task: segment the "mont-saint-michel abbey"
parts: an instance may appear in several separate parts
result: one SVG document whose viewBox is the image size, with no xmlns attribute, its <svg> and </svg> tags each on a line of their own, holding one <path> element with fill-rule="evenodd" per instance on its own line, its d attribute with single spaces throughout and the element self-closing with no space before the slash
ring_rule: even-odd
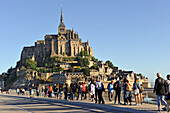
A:
<svg viewBox="0 0 170 113">
<path fill-rule="evenodd" d="M 68 83 L 68 85 L 71 83 L 85 82 L 89 82 L 91 80 L 95 80 L 98 78 L 104 83 L 105 89 L 108 83 L 112 80 L 116 80 L 115 78 L 121 77 L 126 78 L 132 83 L 134 82 L 135 78 L 139 78 L 140 82 L 142 82 L 143 86 L 147 88 L 151 87 L 149 82 L 147 78 L 140 73 L 136 73 L 131 70 L 127 71 L 120 69 L 112 64 L 109 60 L 105 62 L 94 57 L 92 49 L 89 44 L 89 41 L 83 43 L 80 38 L 78 33 L 75 33 L 73 29 L 67 29 L 64 23 L 63 13 L 61 7 L 61 13 L 60 22 L 58 28 L 58 33 L 50 35 L 46 35 L 43 40 L 38 40 L 34 46 L 24 47 L 22 51 L 20 60 L 17 63 L 16 67 L 14 68 L 11 67 L 5 74 L 7 77 L 5 84 L 7 88 L 12 88 L 23 87 L 28 89 L 30 87 L 41 86 L 44 84 L 59 84 Z"/>
<path fill-rule="evenodd" d="M 26 60 L 30 58 L 34 59 L 38 64 L 38 66 L 42 66 L 41 63 L 44 62 L 45 58 L 48 57 L 66 57 L 64 56 L 71 57 L 77 57 L 81 51 L 87 51 L 87 54 L 93 56 L 93 52 L 91 47 L 89 46 L 89 42 L 82 42 L 82 41 L 79 37 L 78 33 L 75 33 L 73 29 L 72 30 L 68 29 L 67 30 L 63 20 L 63 16 L 62 9 L 61 10 L 61 14 L 60 23 L 58 27 L 58 34 L 56 35 L 47 35 L 45 36 L 45 40 L 37 40 L 39 41 L 35 42 L 35 46 L 28 47 L 24 47 L 23 52 L 22 50 L 21 61 L 22 65 L 24 65 Z"/>
</svg>

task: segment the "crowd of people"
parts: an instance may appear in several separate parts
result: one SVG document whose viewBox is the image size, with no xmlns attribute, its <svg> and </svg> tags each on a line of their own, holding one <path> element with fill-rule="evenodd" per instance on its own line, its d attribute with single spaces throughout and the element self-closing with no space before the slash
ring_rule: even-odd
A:
<svg viewBox="0 0 170 113">
<path fill-rule="evenodd" d="M 30 97 L 35 96 L 33 95 L 40 96 L 48 97 L 50 98 L 55 97 L 56 99 L 75 100 L 86 100 L 88 95 L 90 101 L 100 104 L 105 104 L 105 102 L 102 95 L 104 91 L 106 91 L 102 82 L 98 79 L 95 80 L 97 81 L 93 81 L 93 80 L 88 83 L 82 82 L 76 83 L 72 83 L 68 85 L 67 83 L 61 84 L 57 84 L 45 86 L 42 86 L 41 89 L 37 86 L 37 87 L 33 89 L 31 88 L 29 89 L 29 93 Z M 114 103 L 115 105 L 118 98 L 118 104 L 121 105 L 121 95 L 123 95 L 124 102 L 123 105 L 132 105 L 132 92 L 133 92 L 135 99 L 136 104 L 134 105 L 142 105 L 143 99 L 142 100 L 142 95 L 143 87 L 138 78 L 136 78 L 134 83 L 132 84 L 125 78 L 119 77 L 115 80 L 117 81 L 113 80 L 108 84 L 107 89 L 108 93 L 108 97 L 109 101 L 113 101 L 113 97 L 114 99 Z M 25 90 L 21 88 L 22 89 L 17 88 L 17 94 L 20 95 L 18 94 L 24 95 L 24 92 Z M 115 95 L 115 97 L 112 96 Z"/>
<path fill-rule="evenodd" d="M 38 86 L 33 90 L 31 87 L 29 90 L 30 97 L 34 95 L 35 94 L 38 96 L 51 97 L 55 97 L 56 99 L 73 100 L 86 100 L 88 94 L 90 102 L 94 102 L 100 104 L 105 104 L 105 100 L 104 100 L 102 95 L 105 90 L 103 83 L 98 79 L 95 80 L 97 81 L 91 81 L 88 83 L 83 82 L 67 84 L 68 83 L 61 84 L 57 84 L 46 86 L 42 86 L 41 90 Z M 112 80 L 107 86 L 108 97 L 109 101 L 113 101 L 114 104 L 117 104 L 117 99 L 119 105 L 132 105 L 132 96 L 134 96 L 135 100 L 135 106 L 142 105 L 143 101 L 143 97 L 142 94 L 144 90 L 144 88 L 142 84 L 139 80 L 140 79 L 136 77 L 134 83 L 131 83 L 128 79 L 120 77 L 119 76 L 116 80 Z M 162 109 L 165 110 L 169 110 L 168 101 L 169 99 L 170 101 L 170 75 L 167 75 L 167 80 L 162 79 L 160 73 L 157 73 L 157 77 L 159 77 L 155 80 L 155 84 L 153 93 L 156 93 L 157 98 L 158 110 L 159 111 L 161 110 L 160 105 L 161 107 L 161 100 L 164 105 L 166 106 Z M 19 94 L 24 95 L 25 89 L 20 89 L 18 87 L 16 91 L 19 96 Z M 121 94 L 123 97 L 123 101 L 121 101 Z M 120 103 L 123 102 L 125 103 Z"/>
</svg>

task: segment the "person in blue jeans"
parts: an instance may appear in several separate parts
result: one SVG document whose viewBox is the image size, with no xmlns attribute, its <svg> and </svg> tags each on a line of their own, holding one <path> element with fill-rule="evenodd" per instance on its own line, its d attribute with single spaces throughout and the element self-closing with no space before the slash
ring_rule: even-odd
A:
<svg viewBox="0 0 170 113">
<path fill-rule="evenodd" d="M 83 88 L 82 83 L 79 83 L 78 90 L 78 96 L 77 100 L 79 100 L 79 96 L 81 95 L 81 100 L 83 100 Z"/>
<path fill-rule="evenodd" d="M 164 108 L 165 112 L 167 110 L 168 112 L 169 108 L 166 101 L 164 99 L 166 94 L 168 94 L 167 90 L 167 86 L 165 81 L 162 77 L 161 79 L 161 74 L 159 73 L 157 73 L 157 79 L 155 80 L 155 84 L 153 93 L 157 92 L 156 93 L 158 107 L 158 111 L 160 111 L 160 107 L 161 105 L 160 101 L 162 101 L 162 102 L 165 106 L 165 110 Z"/>
<path fill-rule="evenodd" d="M 115 100 L 114 104 L 116 104 L 117 96 L 118 98 L 118 104 L 121 105 L 122 103 L 120 101 L 121 91 L 122 87 L 121 83 L 123 79 L 122 77 L 119 77 L 119 81 L 118 79 L 117 82 L 114 83 L 114 89 L 116 93 L 115 96 Z"/>
</svg>

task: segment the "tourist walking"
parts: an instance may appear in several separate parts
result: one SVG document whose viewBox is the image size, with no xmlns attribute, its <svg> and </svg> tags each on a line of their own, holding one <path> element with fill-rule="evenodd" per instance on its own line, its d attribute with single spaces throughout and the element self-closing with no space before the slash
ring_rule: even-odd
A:
<svg viewBox="0 0 170 113">
<path fill-rule="evenodd" d="M 98 103 L 99 105 L 102 101 L 102 104 L 105 104 L 104 99 L 103 101 L 102 93 L 104 90 L 104 86 L 102 82 L 98 79 L 97 78 L 96 87 L 98 89 L 98 93 L 99 103 Z"/>
<path fill-rule="evenodd" d="M 24 96 L 25 94 L 25 89 L 23 87 L 22 92 Z"/>
<path fill-rule="evenodd" d="M 115 100 L 114 104 L 116 104 L 117 96 L 118 98 L 118 103 L 119 105 L 123 103 L 120 102 L 121 91 L 122 87 L 121 83 L 123 78 L 121 77 L 119 77 L 119 80 L 116 80 L 118 81 L 114 83 L 114 90 L 116 91 Z"/>
<path fill-rule="evenodd" d="M 87 92 L 89 95 L 89 100 L 91 100 L 91 92 L 90 94 L 91 90 L 91 83 L 93 82 L 89 81 L 87 85 Z"/>
<path fill-rule="evenodd" d="M 31 99 L 32 94 L 31 90 L 32 91 L 31 87 L 30 89 L 29 87 L 29 94 Z"/>
<path fill-rule="evenodd" d="M 75 100 L 76 98 L 76 86 L 77 85 L 73 84 L 72 89 L 72 100 Z"/>
<path fill-rule="evenodd" d="M 76 83 L 76 100 L 80 99 L 79 98 L 79 85 L 80 84 Z"/>
<path fill-rule="evenodd" d="M 111 83 L 109 83 L 107 87 L 108 91 L 108 95 L 109 101 L 112 101 L 113 95 L 114 88 L 113 90 L 114 86 L 114 80 L 112 80 Z"/>
<path fill-rule="evenodd" d="M 136 78 L 134 83 L 133 84 L 133 93 L 135 97 L 135 99 L 136 105 L 135 103 L 136 107 L 138 105 L 140 105 L 139 92 L 139 88 L 140 90 L 138 82 L 139 80 L 140 79 Z"/>
<path fill-rule="evenodd" d="M 124 86 L 124 105 L 127 105 L 129 102 L 129 105 L 133 105 L 132 104 L 131 102 L 132 102 L 131 98 L 132 98 L 131 92 L 132 90 L 132 86 L 127 79 L 125 79 L 124 84 L 123 88 Z"/>
<path fill-rule="evenodd" d="M 93 81 L 92 81 L 90 85 L 90 96 L 91 94 L 90 98 L 91 96 L 91 100 L 93 103 L 95 92 L 95 85 Z"/>
<path fill-rule="evenodd" d="M 167 85 L 164 79 L 162 77 L 161 79 L 161 74 L 159 73 L 157 73 L 157 79 L 155 80 L 155 84 L 153 93 L 154 93 L 156 92 L 157 100 L 158 107 L 158 111 L 162 110 L 160 109 L 161 103 L 160 102 L 161 100 L 164 105 L 165 105 L 165 109 L 163 110 L 168 110 L 168 106 L 166 101 L 164 99 L 166 94 L 167 95 L 168 94 L 167 87 Z"/>
<path fill-rule="evenodd" d="M 17 93 L 18 96 L 20 93 L 20 89 L 18 87 L 16 91 Z"/>
<path fill-rule="evenodd" d="M 62 99 L 63 91 L 63 85 L 61 84 L 59 84 L 59 91 L 60 99 Z"/>
<path fill-rule="evenodd" d="M 47 97 L 48 95 L 48 88 L 49 87 L 45 86 L 45 91 L 44 89 L 45 95 L 44 97 Z"/>
<path fill-rule="evenodd" d="M 64 95 L 64 99 L 67 100 L 68 87 L 67 83 L 65 83 L 64 87 L 63 85 Z"/>
<path fill-rule="evenodd" d="M 95 103 L 97 103 L 99 97 L 98 96 L 98 89 L 96 85 L 97 80 L 96 78 L 95 87 Z"/>
<path fill-rule="evenodd" d="M 86 92 L 87 94 L 86 90 L 87 91 L 86 85 L 85 81 L 82 85 L 83 87 L 83 91 L 84 101 L 87 97 Z"/>
<path fill-rule="evenodd" d="M 38 97 L 40 93 L 40 90 L 38 86 L 36 88 L 36 93 Z"/>
<path fill-rule="evenodd" d="M 58 98 L 58 96 L 59 90 L 58 85 L 54 84 L 53 89 L 55 98 L 59 99 Z"/>
<path fill-rule="evenodd" d="M 122 105 L 126 105 L 127 101 L 126 94 L 126 78 L 124 78 L 123 83 L 123 94 L 124 104 Z"/>
<path fill-rule="evenodd" d="M 141 82 L 140 81 L 138 82 L 139 88 L 139 94 L 140 102 L 141 106 L 143 102 L 143 98 L 142 94 L 144 90 L 144 88 Z"/>
<path fill-rule="evenodd" d="M 51 85 L 49 85 L 48 90 L 48 97 L 52 97 L 52 92 L 53 90 Z"/>
<path fill-rule="evenodd" d="M 42 91 L 41 95 L 44 96 L 45 94 L 45 87 L 43 85 L 42 88 L 41 93 Z"/>
<path fill-rule="evenodd" d="M 80 90 L 81 100 L 83 100 L 83 86 L 81 82 L 80 84 Z"/>
<path fill-rule="evenodd" d="M 21 87 L 20 90 L 20 94 L 23 95 L 23 92 Z"/>
<path fill-rule="evenodd" d="M 72 91 L 74 84 L 72 83 L 70 84 L 69 93 L 69 99 L 72 100 L 73 100 L 73 89 Z"/>
</svg>

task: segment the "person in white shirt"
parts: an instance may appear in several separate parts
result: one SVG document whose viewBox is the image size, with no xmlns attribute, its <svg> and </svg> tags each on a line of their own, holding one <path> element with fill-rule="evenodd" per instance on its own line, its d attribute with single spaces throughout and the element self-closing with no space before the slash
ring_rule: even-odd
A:
<svg viewBox="0 0 170 113">
<path fill-rule="evenodd" d="M 92 81 L 90 86 L 91 88 L 90 94 L 91 96 L 91 100 L 93 103 L 95 92 L 95 86 L 93 81 Z"/>
</svg>

